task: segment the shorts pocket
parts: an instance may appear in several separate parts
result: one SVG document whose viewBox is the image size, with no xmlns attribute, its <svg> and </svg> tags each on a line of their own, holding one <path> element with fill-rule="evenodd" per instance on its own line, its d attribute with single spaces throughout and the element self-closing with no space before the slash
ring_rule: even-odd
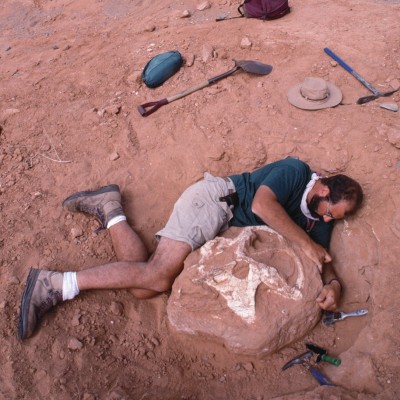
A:
<svg viewBox="0 0 400 400">
<path fill-rule="evenodd" d="M 192 201 L 192 205 L 198 209 L 202 208 L 203 207 L 205 203 L 199 198 L 194 198 Z"/>
</svg>

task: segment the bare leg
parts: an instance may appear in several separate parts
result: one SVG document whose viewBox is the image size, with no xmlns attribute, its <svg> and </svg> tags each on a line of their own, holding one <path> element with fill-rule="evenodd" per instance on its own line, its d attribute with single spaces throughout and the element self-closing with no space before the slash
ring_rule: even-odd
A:
<svg viewBox="0 0 400 400">
<path fill-rule="evenodd" d="M 153 292 L 160 293 L 170 289 L 175 279 L 179 274 L 183 267 L 183 263 L 185 259 L 191 251 L 191 247 L 185 243 L 162 237 L 158 246 L 152 258 L 148 262 L 138 261 L 120 261 L 113 263 L 106 264 L 81 271 L 77 273 L 78 286 L 80 290 L 97 289 L 145 289 Z"/>
<path fill-rule="evenodd" d="M 122 221 L 111 227 L 109 230 L 108 230 L 112 240 L 114 250 L 116 254 L 119 261 L 147 261 L 149 256 L 146 248 L 144 244 L 140 238 L 134 230 L 130 227 L 126 221 Z"/>
<path fill-rule="evenodd" d="M 146 262 L 149 257 L 148 252 L 144 244 L 138 235 L 129 225 L 126 221 L 121 221 L 109 229 L 109 233 L 112 239 L 113 247 L 119 261 Z M 137 298 L 150 298 L 156 296 L 159 292 L 143 289 L 130 289 L 130 292 Z"/>
<path fill-rule="evenodd" d="M 190 246 L 178 241 L 170 240 L 154 253 L 157 257 L 148 258 L 148 252 L 143 242 L 126 221 L 120 221 L 109 229 L 114 248 L 119 262 L 103 265 L 85 270 L 76 274 L 79 290 L 92 289 L 120 288 L 129 289 L 136 297 L 143 298 L 151 297 L 170 288 L 175 278 L 181 270 L 184 260 L 191 250 Z M 114 218 L 123 215 L 119 186 L 112 184 L 93 191 L 77 192 L 63 201 L 63 207 L 71 212 L 84 212 L 97 217 L 104 227 Z"/>
</svg>

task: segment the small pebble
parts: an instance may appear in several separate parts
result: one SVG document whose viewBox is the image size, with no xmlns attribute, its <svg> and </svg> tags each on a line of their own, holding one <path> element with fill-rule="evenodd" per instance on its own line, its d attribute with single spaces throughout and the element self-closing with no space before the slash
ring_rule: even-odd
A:
<svg viewBox="0 0 400 400">
<path fill-rule="evenodd" d="M 50 144 L 46 144 L 48 143 L 44 144 L 40 147 L 40 149 L 42 152 L 46 152 L 50 150 L 51 148 Z"/>
<path fill-rule="evenodd" d="M 202 11 L 206 10 L 207 9 L 211 8 L 211 4 L 207 1 L 205 1 L 201 3 L 197 6 L 197 10 Z"/>
<path fill-rule="evenodd" d="M 119 105 L 114 105 L 107 107 L 106 110 L 107 113 L 117 115 L 121 110 L 121 106 Z"/>
<path fill-rule="evenodd" d="M 206 63 L 213 58 L 214 47 L 210 44 L 204 44 L 202 50 L 202 60 L 205 64 Z"/>
<path fill-rule="evenodd" d="M 254 369 L 254 365 L 250 362 L 246 363 L 244 363 L 243 366 L 246 371 L 252 372 Z"/>
<path fill-rule="evenodd" d="M 83 345 L 81 341 L 80 341 L 76 338 L 70 338 L 67 345 L 68 349 L 73 350 L 78 350 L 82 349 Z"/>
<path fill-rule="evenodd" d="M 398 105 L 395 103 L 381 103 L 380 106 L 381 108 L 386 109 L 390 111 L 397 112 L 399 109 Z"/>
<path fill-rule="evenodd" d="M 120 156 L 119 155 L 117 152 L 112 152 L 114 153 L 111 153 L 110 157 L 110 161 L 114 161 L 118 160 Z"/>
<path fill-rule="evenodd" d="M 11 276 L 9 279 L 9 283 L 12 284 L 19 284 L 20 282 L 20 280 L 15 276 Z"/>
<path fill-rule="evenodd" d="M 20 111 L 19 109 L 9 108 L 10 109 L 6 109 L 3 114 L 3 117 L 5 117 L 13 115 L 19 113 Z"/>
<path fill-rule="evenodd" d="M 71 230 L 71 234 L 72 238 L 77 238 L 83 235 L 83 232 L 81 228 L 72 228 Z"/>
<path fill-rule="evenodd" d="M 149 25 L 145 27 L 144 30 L 146 32 L 152 32 L 156 30 L 156 29 L 155 25 Z"/>
<path fill-rule="evenodd" d="M 114 315 L 120 316 L 123 315 L 124 309 L 123 305 L 119 302 L 112 302 L 110 307 L 111 311 Z"/>
<path fill-rule="evenodd" d="M 79 312 L 79 314 L 75 314 L 72 319 L 71 324 L 71 325 L 75 327 L 80 325 L 80 321 L 81 315 Z"/>
<path fill-rule="evenodd" d="M 390 79 L 389 82 L 391 87 L 396 90 L 400 87 L 400 81 L 397 79 Z"/>
<path fill-rule="evenodd" d="M 193 66 L 195 59 L 195 55 L 193 53 L 189 53 L 188 55 L 187 53 L 186 60 L 186 66 L 190 67 Z"/>
<path fill-rule="evenodd" d="M 245 37 L 241 40 L 240 47 L 243 49 L 247 49 L 251 48 L 252 44 L 251 40 L 247 37 Z"/>
</svg>

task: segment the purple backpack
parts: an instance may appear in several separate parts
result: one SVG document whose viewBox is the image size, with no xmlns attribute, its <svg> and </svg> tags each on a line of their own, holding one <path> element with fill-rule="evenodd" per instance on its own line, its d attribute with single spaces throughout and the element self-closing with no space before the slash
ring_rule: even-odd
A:
<svg viewBox="0 0 400 400">
<path fill-rule="evenodd" d="M 265 19 L 267 20 L 280 18 L 289 13 L 290 12 L 290 8 L 288 4 L 288 0 L 245 0 L 243 4 L 238 8 L 239 13 L 244 17 L 253 18 Z"/>
</svg>

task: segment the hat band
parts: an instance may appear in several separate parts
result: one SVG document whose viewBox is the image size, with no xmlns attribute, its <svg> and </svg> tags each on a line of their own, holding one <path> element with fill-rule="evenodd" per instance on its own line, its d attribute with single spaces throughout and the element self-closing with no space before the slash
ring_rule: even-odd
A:
<svg viewBox="0 0 400 400">
<path fill-rule="evenodd" d="M 309 97 L 308 96 L 303 94 L 302 90 L 300 90 L 300 93 L 303 98 L 308 101 L 311 101 L 315 103 L 325 103 L 329 98 L 329 92 L 326 92 L 324 97 L 318 99 L 314 99 Z"/>
</svg>

